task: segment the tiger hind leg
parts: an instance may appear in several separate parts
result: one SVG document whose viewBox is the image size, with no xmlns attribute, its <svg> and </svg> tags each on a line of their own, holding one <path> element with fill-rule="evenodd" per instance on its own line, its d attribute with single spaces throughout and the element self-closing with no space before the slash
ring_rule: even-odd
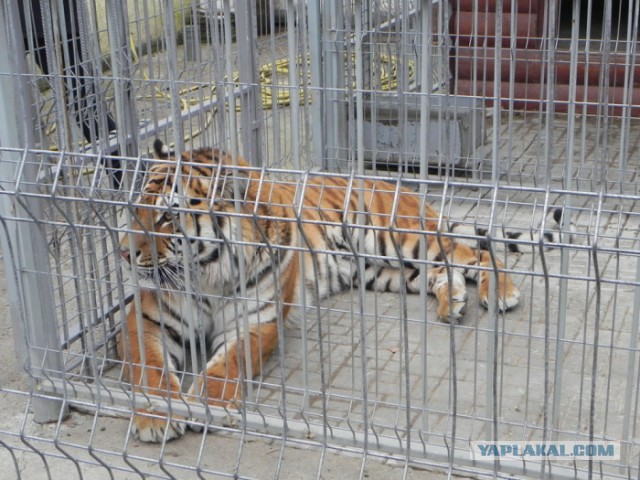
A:
<svg viewBox="0 0 640 480">
<path fill-rule="evenodd" d="M 478 285 L 478 291 L 480 303 L 486 308 L 489 308 L 491 296 L 490 294 L 491 282 L 491 277 L 495 275 L 497 269 L 497 301 L 497 307 L 499 311 L 506 311 L 511 309 L 518 305 L 520 296 L 520 292 L 513 282 L 509 274 L 504 271 L 504 265 L 501 261 L 497 259 L 493 261 L 488 251 L 476 251 L 474 254 L 475 260 L 469 263 L 469 266 L 479 265 L 482 269 L 466 269 L 465 274 L 466 278 L 475 281 Z"/>
<path fill-rule="evenodd" d="M 465 313 L 467 296 L 465 278 L 478 284 L 479 301 L 485 308 L 489 308 L 490 300 L 491 277 L 497 269 L 498 289 L 498 309 L 505 312 L 519 304 L 520 293 L 510 277 L 504 270 L 504 264 L 498 260 L 493 261 L 488 251 L 474 249 L 466 245 L 443 238 L 438 242 L 433 242 L 430 247 L 429 257 L 435 260 L 437 265 L 428 265 L 426 270 L 427 280 L 427 292 L 435 295 L 438 301 L 438 315 L 441 320 L 446 322 L 459 320 Z M 365 271 L 365 283 L 368 290 L 416 293 L 420 291 L 421 278 L 419 269 L 415 267 L 404 267 L 404 279 L 399 268 L 381 267 L 376 269 L 372 267 Z"/>
<path fill-rule="evenodd" d="M 466 244 L 443 238 L 432 244 L 431 254 L 434 258 L 439 259 L 446 257 L 449 265 L 453 268 L 462 269 L 464 277 L 477 283 L 480 304 L 488 308 L 490 303 L 491 278 L 497 270 L 497 281 L 498 299 L 497 304 L 499 311 L 506 311 L 516 306 L 519 301 L 520 293 L 508 274 L 506 273 L 504 264 L 497 259 L 493 260 L 489 252 L 485 250 L 474 249 Z"/>
<path fill-rule="evenodd" d="M 466 310 L 467 295 L 465 279 L 460 268 L 451 268 L 449 272 L 445 266 L 435 267 L 428 266 L 426 270 L 427 282 L 427 293 L 435 295 L 438 302 L 438 317 L 443 322 L 458 321 L 464 314 Z M 421 284 L 420 269 L 408 266 L 403 269 L 388 267 L 382 267 L 377 269 L 370 268 L 365 272 L 366 288 L 375 291 L 419 293 Z M 400 275 L 404 270 L 404 280 Z"/>
</svg>

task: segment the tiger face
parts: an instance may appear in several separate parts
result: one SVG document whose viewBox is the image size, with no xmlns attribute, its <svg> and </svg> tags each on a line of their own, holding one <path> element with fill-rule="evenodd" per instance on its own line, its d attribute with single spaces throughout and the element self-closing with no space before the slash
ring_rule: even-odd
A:
<svg viewBox="0 0 640 480">
<path fill-rule="evenodd" d="M 190 267 L 193 284 L 192 289 L 216 282 L 207 267 L 218 263 L 230 239 L 234 237 L 228 212 L 233 212 L 235 203 L 233 199 L 243 191 L 246 178 L 243 174 L 241 180 L 233 179 L 228 167 L 230 158 L 216 150 L 204 149 L 186 153 L 179 159 L 170 159 L 162 144 L 156 144 L 156 157 L 166 161 L 154 164 L 147 173 L 147 180 L 132 212 L 132 228 L 120 238 L 120 252 L 123 259 L 135 269 L 142 286 L 155 286 L 175 291 L 185 291 L 186 266 Z"/>
</svg>

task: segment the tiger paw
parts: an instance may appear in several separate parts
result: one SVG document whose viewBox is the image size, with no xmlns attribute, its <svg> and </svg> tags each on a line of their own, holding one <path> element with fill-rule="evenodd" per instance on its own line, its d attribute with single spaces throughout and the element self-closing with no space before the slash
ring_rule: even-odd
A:
<svg viewBox="0 0 640 480">
<path fill-rule="evenodd" d="M 178 438 L 184 435 L 187 428 L 183 419 L 163 417 L 155 413 L 150 413 L 142 411 L 135 414 L 133 421 L 132 431 L 133 435 L 143 442 L 152 443 L 159 443 Z"/>
<path fill-rule="evenodd" d="M 520 296 L 519 290 L 511 282 L 510 285 L 506 286 L 503 290 L 498 300 L 498 310 L 502 312 L 507 311 L 513 308 L 518 305 Z M 480 295 L 480 304 L 486 308 L 489 308 L 490 301 L 488 292 Z"/>
<path fill-rule="evenodd" d="M 463 317 L 466 311 L 467 300 L 467 296 L 466 292 L 462 292 L 452 296 L 449 303 L 448 299 L 441 300 L 438 309 L 438 317 L 442 322 L 449 323 L 452 321 L 456 322 Z"/>
<path fill-rule="evenodd" d="M 207 432 L 214 432 L 222 427 L 225 428 L 238 428 L 240 424 L 239 418 L 235 415 L 227 414 L 218 419 L 215 423 L 210 421 L 203 421 L 202 419 L 193 417 L 188 421 L 188 429 L 197 433 L 202 433 L 206 427 Z"/>
<path fill-rule="evenodd" d="M 233 410 L 238 410 L 237 396 L 237 387 L 230 388 L 232 384 L 235 385 L 238 381 L 232 381 L 214 377 L 215 378 L 208 378 L 206 383 L 200 378 L 193 382 L 186 395 L 190 402 L 198 403 L 203 402 L 210 406 L 223 408 L 228 411 Z M 205 426 L 202 421 L 193 417 L 189 423 L 189 429 L 199 433 L 203 431 Z M 214 428 L 210 424 L 206 430 Z M 223 422 L 223 426 L 228 426 L 227 422 Z M 229 414 L 228 418 L 232 418 Z"/>
</svg>

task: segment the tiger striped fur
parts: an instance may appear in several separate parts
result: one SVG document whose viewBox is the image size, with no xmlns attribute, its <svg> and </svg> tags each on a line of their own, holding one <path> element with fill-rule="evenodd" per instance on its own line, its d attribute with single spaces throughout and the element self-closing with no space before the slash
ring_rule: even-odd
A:
<svg viewBox="0 0 640 480">
<path fill-rule="evenodd" d="M 438 299 L 437 317 L 446 322 L 457 320 L 464 314 L 467 298 L 465 279 L 477 282 L 481 305 L 489 306 L 489 273 L 504 266 L 484 249 L 476 249 L 437 233 L 438 213 L 415 193 L 389 182 L 309 175 L 301 184 L 275 183 L 238 158 L 235 168 L 231 157 L 219 150 L 206 148 L 184 153 L 178 163 L 159 140 L 154 146 L 159 162 L 152 166 L 135 208 L 133 229 L 120 240 L 121 255 L 135 270 L 141 286 L 139 290 L 142 328 L 139 332 L 135 305 L 131 305 L 119 343 L 120 355 L 125 360 L 134 389 L 152 394 L 180 398 L 182 389 L 180 372 L 186 370 L 190 337 L 204 340 L 206 362 L 202 376 L 190 386 L 189 395 L 205 397 L 210 404 L 226 406 L 241 398 L 241 380 L 248 372 L 256 376 L 278 343 L 277 319 L 286 319 L 292 305 L 319 300 L 363 282 L 370 291 L 419 292 L 421 283 Z M 179 418 L 165 419 L 138 411 L 134 418 L 134 434 L 144 441 L 156 442 L 181 436 L 186 428 Z M 505 271 L 498 272 L 498 309 L 507 310 L 517 305 L 520 293 Z M 356 258 L 364 261 L 364 278 L 357 277 Z M 249 333 L 241 331 L 240 315 L 248 320 Z M 420 259 L 420 238 L 424 239 L 426 258 Z M 425 260 L 430 263 L 425 270 L 418 267 Z M 250 365 L 243 364 L 245 358 L 250 358 Z"/>
</svg>

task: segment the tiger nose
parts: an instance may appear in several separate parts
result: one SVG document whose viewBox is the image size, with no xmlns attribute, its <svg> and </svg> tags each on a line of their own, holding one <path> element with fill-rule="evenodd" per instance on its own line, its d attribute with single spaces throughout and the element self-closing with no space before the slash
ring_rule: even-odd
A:
<svg viewBox="0 0 640 480">
<path fill-rule="evenodd" d="M 130 264 L 131 262 L 131 257 L 130 250 L 127 248 L 120 248 L 120 255 L 123 260 Z"/>
</svg>

